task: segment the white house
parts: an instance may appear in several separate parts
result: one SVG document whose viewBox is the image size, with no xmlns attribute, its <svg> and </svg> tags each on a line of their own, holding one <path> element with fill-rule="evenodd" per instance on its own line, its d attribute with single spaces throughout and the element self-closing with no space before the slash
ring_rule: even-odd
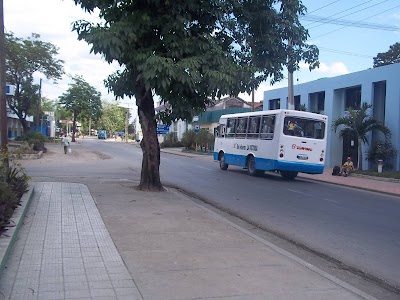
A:
<svg viewBox="0 0 400 300">
<path fill-rule="evenodd" d="M 295 98 L 295 109 L 301 105 L 306 107 L 307 111 L 323 113 L 329 117 L 329 128 L 331 127 L 332 121 L 346 114 L 346 108 L 351 107 L 355 108 L 360 106 L 361 103 L 365 102 L 372 105 L 372 110 L 370 114 L 377 120 L 381 121 L 390 129 L 392 134 L 391 141 L 394 147 L 400 151 L 400 64 L 394 64 L 330 78 L 324 78 L 295 86 L 294 90 Z M 358 159 L 357 148 L 357 142 L 350 139 L 340 139 L 338 133 L 329 130 L 328 136 L 327 153 L 327 166 L 341 165 L 345 156 L 351 156 L 355 162 Z M 287 108 L 288 88 L 281 88 L 264 92 L 263 110 L 283 108 Z M 369 137 L 370 142 L 382 138 L 378 133 L 371 133 Z M 395 160 L 395 168 L 398 172 L 400 168 L 400 154 Z M 368 149 L 368 145 L 363 145 L 364 154 Z M 368 167 L 368 163 L 362 163 L 365 169 Z"/>
</svg>

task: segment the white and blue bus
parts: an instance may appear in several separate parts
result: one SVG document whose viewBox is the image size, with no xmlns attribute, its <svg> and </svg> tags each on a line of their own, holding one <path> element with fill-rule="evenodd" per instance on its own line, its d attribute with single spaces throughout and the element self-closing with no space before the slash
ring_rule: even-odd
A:
<svg viewBox="0 0 400 300">
<path fill-rule="evenodd" d="M 281 109 L 277 110 L 262 111 L 221 115 L 219 125 L 215 132 L 214 160 L 218 161 L 221 169 L 226 170 L 230 164 L 246 168 L 249 174 L 253 176 L 259 175 L 266 171 L 277 171 L 285 178 L 294 179 L 299 172 L 311 174 L 323 174 L 326 152 L 327 124 L 328 120 L 327 116 L 308 112 Z"/>
</svg>

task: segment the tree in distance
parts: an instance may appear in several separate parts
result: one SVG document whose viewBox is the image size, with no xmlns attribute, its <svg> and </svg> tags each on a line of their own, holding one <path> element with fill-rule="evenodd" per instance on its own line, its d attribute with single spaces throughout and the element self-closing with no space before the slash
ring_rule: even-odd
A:
<svg viewBox="0 0 400 300">
<path fill-rule="evenodd" d="M 102 109 L 101 98 L 100 100 L 101 94 L 96 89 L 89 84 L 80 76 L 76 76 L 72 78 L 73 83 L 69 84 L 68 90 L 59 97 L 59 103 L 67 110 L 72 112 L 73 114 L 72 142 L 75 142 L 76 123 L 78 117 L 81 113 L 88 112 L 92 115 L 100 115 Z"/>
<path fill-rule="evenodd" d="M 178 1 L 160 1 L 156 0 L 140 1 L 106 0 L 95 1 L 87 0 L 73 0 L 89 13 L 98 13 L 103 22 L 96 24 L 82 20 L 74 23 L 73 28 L 77 33 L 79 40 L 84 40 L 92 46 L 92 52 L 102 54 L 107 62 L 117 61 L 123 70 L 110 75 L 106 81 L 106 86 L 118 98 L 126 97 L 135 97 L 138 108 L 139 121 L 143 132 L 141 144 L 143 155 L 141 177 L 138 190 L 160 191 L 164 190 L 160 180 L 159 168 L 160 160 L 160 149 L 156 132 L 156 117 L 167 124 L 176 119 L 191 120 L 193 116 L 203 111 L 218 98 L 225 95 L 236 95 L 241 92 L 249 93 L 265 80 L 278 81 L 283 78 L 282 72 L 285 65 L 292 71 L 298 69 L 300 60 L 304 60 L 311 69 L 318 66 L 318 49 L 314 46 L 305 44 L 309 33 L 300 23 L 298 17 L 305 13 L 306 9 L 299 0 L 269 1 L 248 1 L 230 0 L 198 1 L 194 0 Z M 154 102 L 156 94 L 163 104 L 168 104 L 166 110 L 155 115 Z"/>
<path fill-rule="evenodd" d="M 113 134 L 117 131 L 125 131 L 126 115 L 126 108 L 121 107 L 116 104 L 110 103 L 105 101 L 103 104 L 102 115 L 98 123 L 98 129 L 104 129 Z"/>
<path fill-rule="evenodd" d="M 5 44 L 6 50 L 5 54 L 6 60 L 6 81 L 10 84 L 16 86 L 15 96 L 7 96 L 7 103 L 10 110 L 18 116 L 25 133 L 29 130 L 29 125 L 25 118 L 37 110 L 37 105 L 40 100 L 39 89 L 39 84 L 34 84 L 33 75 L 36 72 L 40 72 L 48 79 L 59 80 L 64 73 L 63 66 L 64 61 L 55 58 L 58 54 L 58 48 L 51 43 L 40 41 L 40 35 L 33 33 L 30 38 L 24 39 L 15 37 L 13 33 L 5 33 Z"/>
<path fill-rule="evenodd" d="M 396 43 L 392 45 L 391 45 L 389 50 L 387 52 L 379 53 L 378 53 L 376 57 L 373 58 L 374 63 L 373 64 L 373 68 L 377 67 L 392 64 L 399 63 L 400 61 L 400 43 Z"/>
</svg>

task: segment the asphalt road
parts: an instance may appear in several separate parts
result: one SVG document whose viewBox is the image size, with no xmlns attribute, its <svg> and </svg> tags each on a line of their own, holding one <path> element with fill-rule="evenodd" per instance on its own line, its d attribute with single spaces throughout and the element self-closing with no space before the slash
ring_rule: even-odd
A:
<svg viewBox="0 0 400 300">
<path fill-rule="evenodd" d="M 180 188 L 261 227 L 302 244 L 313 250 L 327 255 L 341 261 L 346 265 L 351 266 L 380 278 L 400 288 L 400 198 L 376 193 L 301 179 L 289 181 L 270 173 L 258 178 L 248 176 L 245 170 L 232 166 L 226 171 L 221 171 L 217 163 L 208 158 L 196 159 L 162 153 L 160 170 L 162 182 L 167 185 L 172 185 Z M 94 180 L 104 180 L 115 178 L 138 181 L 140 177 L 141 161 L 142 154 L 140 148 L 131 144 L 86 139 L 79 141 L 80 145 L 72 145 L 72 155 L 58 154 L 50 153 L 48 162 L 45 158 L 38 161 L 27 161 L 23 163 L 30 175 L 49 178 L 72 177 L 77 181 L 81 178 L 90 178 Z M 94 151 L 83 156 L 84 149 Z"/>
</svg>

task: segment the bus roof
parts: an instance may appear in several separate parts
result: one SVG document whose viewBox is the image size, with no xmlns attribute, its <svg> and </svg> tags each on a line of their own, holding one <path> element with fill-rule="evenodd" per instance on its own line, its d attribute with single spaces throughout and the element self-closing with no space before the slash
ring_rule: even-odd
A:
<svg viewBox="0 0 400 300">
<path fill-rule="evenodd" d="M 288 116 L 296 116 L 310 118 L 318 119 L 323 120 L 327 120 L 327 116 L 325 115 L 314 113 L 302 111 L 283 109 L 278 109 L 276 110 L 268 110 L 251 112 L 239 113 L 222 115 L 221 118 L 222 119 L 240 117 L 254 116 L 265 115 L 269 115 L 284 114 Z"/>
</svg>

